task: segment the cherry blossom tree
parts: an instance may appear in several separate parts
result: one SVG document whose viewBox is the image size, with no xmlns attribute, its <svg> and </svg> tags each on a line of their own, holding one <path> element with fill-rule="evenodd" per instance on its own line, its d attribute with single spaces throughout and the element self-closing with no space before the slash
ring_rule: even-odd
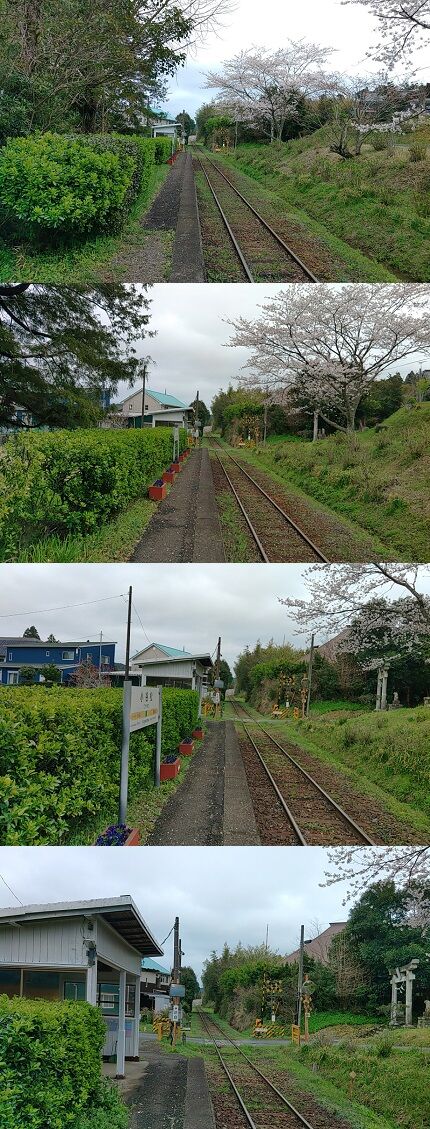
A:
<svg viewBox="0 0 430 1129">
<path fill-rule="evenodd" d="M 382 62 L 391 69 L 400 61 L 409 60 L 414 51 L 426 45 L 430 40 L 430 0 L 341 0 L 345 4 L 359 4 L 366 7 L 379 22 L 381 39 L 369 52 L 370 56 Z"/>
<path fill-rule="evenodd" d="M 281 140 L 286 121 L 296 116 L 299 97 L 322 94 L 332 88 L 333 79 L 323 70 L 333 50 L 300 39 L 274 51 L 256 47 L 243 51 L 223 64 L 222 70 L 208 73 L 206 77 L 206 87 L 221 92 L 217 103 L 236 120 L 261 127 L 272 140 Z"/>
<path fill-rule="evenodd" d="M 243 317 L 228 322 L 235 331 L 229 345 L 248 348 L 251 352 L 247 375 L 240 380 L 243 385 L 292 390 L 331 426 L 341 431 L 354 432 L 357 410 L 363 397 L 377 378 L 396 362 L 430 346 L 430 328 L 428 316 L 430 305 L 430 290 L 428 286 L 415 284 L 307 285 L 298 284 L 280 292 L 263 305 L 261 315 L 252 322 Z"/>
<path fill-rule="evenodd" d="M 415 610 L 416 624 L 430 624 L 430 600 L 422 590 L 423 580 L 430 575 L 430 565 L 383 562 L 370 562 L 357 564 L 311 565 L 304 571 L 303 578 L 308 591 L 308 599 L 280 598 L 280 603 L 287 607 L 301 633 L 309 631 L 335 634 L 349 628 L 353 620 L 361 615 L 364 605 L 382 595 L 403 590 L 412 599 Z"/>
<path fill-rule="evenodd" d="M 348 887 L 343 904 L 361 894 L 365 888 L 380 880 L 392 880 L 398 888 L 410 890 L 413 899 L 419 884 L 424 886 L 430 882 L 430 846 L 391 846 L 366 848 L 356 847 L 336 847 L 328 850 L 328 862 L 330 869 L 325 874 L 325 881 L 321 886 L 328 886 L 341 882 L 348 882 Z"/>
</svg>

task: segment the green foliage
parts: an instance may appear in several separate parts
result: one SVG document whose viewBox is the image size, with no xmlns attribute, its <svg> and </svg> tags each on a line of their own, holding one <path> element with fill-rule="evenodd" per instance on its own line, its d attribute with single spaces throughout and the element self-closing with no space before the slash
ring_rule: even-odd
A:
<svg viewBox="0 0 430 1129">
<path fill-rule="evenodd" d="M 9 139 L 0 154 L 0 200 L 7 215 L 16 226 L 19 233 L 34 240 L 42 236 L 50 239 L 86 236 L 90 233 L 119 227 L 136 195 L 147 186 L 152 165 L 164 163 L 170 153 L 170 139 L 151 139 L 106 134 L 86 136 L 74 136 L 46 133 L 29 137 Z"/>
<path fill-rule="evenodd" d="M 0 840 L 6 844 L 55 844 L 80 839 L 83 827 L 95 826 L 101 817 L 114 818 L 117 810 L 121 743 L 122 695 L 119 689 L 82 689 L 37 686 L 29 688 L 0 688 Z M 167 689 L 163 692 L 162 754 L 173 752 L 182 738 L 190 732 L 197 720 L 198 696 L 196 692 Z M 131 799 L 144 789 L 152 789 L 155 728 L 150 727 L 132 735 L 130 745 L 129 788 Z"/>
<path fill-rule="evenodd" d="M 188 966 L 184 966 L 181 968 L 180 981 L 185 988 L 185 1002 L 186 1010 L 190 1013 L 192 1006 L 193 1000 L 199 997 L 200 991 L 199 984 L 194 970 Z"/>
<path fill-rule="evenodd" d="M 28 543 L 50 533 L 69 534 L 85 534 L 96 530 L 100 524 L 121 510 L 132 500 L 142 495 L 148 485 L 158 477 L 172 458 L 172 429 L 162 427 L 154 429 L 128 429 L 124 430 L 106 429 L 22 433 L 11 436 L 3 449 L 0 467 L 0 484 L 2 488 L 2 501 L 0 505 L 0 556 L 11 555 L 20 543 L 24 528 Z M 180 432 L 180 445 L 183 450 L 186 440 L 185 431 Z"/>
<path fill-rule="evenodd" d="M 67 1129 L 96 1129 L 125 1129 L 127 1122 L 124 1108 L 117 1092 L 101 1079 L 100 1053 L 105 1039 L 105 1025 L 99 1010 L 85 1003 L 49 1002 L 44 1000 L 10 999 L 0 996 L 0 1123 L 3 1129 Z"/>
<path fill-rule="evenodd" d="M 402 965 L 414 958 L 419 959 L 414 988 L 414 1005 L 418 1012 L 422 1011 L 425 997 L 430 989 L 430 965 L 428 957 L 428 945 L 425 925 L 414 922 L 411 910 L 415 888 L 417 896 L 417 903 L 425 919 L 430 903 L 430 889 L 417 885 L 408 890 L 397 889 L 393 881 L 387 880 L 376 883 L 366 890 L 351 910 L 344 936 L 347 949 L 363 969 L 363 978 L 355 994 L 367 1006 L 376 1007 L 388 1002 L 390 994 L 389 976 L 392 969 Z"/>
</svg>

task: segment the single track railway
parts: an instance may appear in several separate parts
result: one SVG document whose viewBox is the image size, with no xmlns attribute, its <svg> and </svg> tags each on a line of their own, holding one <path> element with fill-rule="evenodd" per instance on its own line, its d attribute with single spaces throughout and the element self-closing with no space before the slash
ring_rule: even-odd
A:
<svg viewBox="0 0 430 1129">
<path fill-rule="evenodd" d="M 296 759 L 262 724 L 249 716 L 241 704 L 232 699 L 234 712 L 242 724 L 247 740 L 253 751 L 252 761 L 256 761 L 258 787 L 262 789 L 262 773 L 263 777 L 263 791 L 269 788 L 276 797 L 276 807 L 282 809 L 286 818 L 286 831 L 289 841 L 294 842 L 293 835 L 297 845 L 376 845 L 367 833 L 315 779 Z M 248 728 L 247 721 L 257 728 L 257 735 L 253 736 Z M 270 835 L 270 815 L 268 821 L 263 809 L 264 821 Z"/>
<path fill-rule="evenodd" d="M 247 282 L 266 281 L 319 282 L 318 278 L 274 228 L 270 225 L 253 205 L 236 187 L 216 162 L 206 155 L 194 156 L 195 165 L 203 174 L 230 240 L 231 245 L 239 262 L 244 278 Z"/>
</svg>

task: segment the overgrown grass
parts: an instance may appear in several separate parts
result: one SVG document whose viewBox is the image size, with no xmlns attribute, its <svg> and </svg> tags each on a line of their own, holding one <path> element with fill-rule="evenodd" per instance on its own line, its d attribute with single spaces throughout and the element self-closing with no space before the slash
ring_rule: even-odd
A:
<svg viewBox="0 0 430 1129">
<path fill-rule="evenodd" d="M 430 402 L 409 408 L 403 407 L 376 428 L 369 428 L 350 437 L 340 433 L 314 443 L 303 441 L 292 444 L 279 439 L 268 448 L 256 450 L 241 449 L 240 457 L 274 475 L 278 480 L 295 486 L 380 540 L 394 558 L 428 562 L 430 539 L 430 496 L 428 488 L 430 472 L 429 436 L 430 430 Z"/>
<path fill-rule="evenodd" d="M 274 192 L 288 208 L 303 208 L 307 215 L 325 227 L 330 234 L 340 239 L 395 275 L 413 281 L 428 281 L 430 277 L 430 155 L 430 131 L 425 125 L 411 135 L 400 137 L 393 149 L 387 149 L 377 152 L 367 144 L 359 157 L 343 160 L 336 154 L 330 152 L 330 128 L 326 126 L 307 137 L 279 145 L 250 144 L 242 145 L 227 159 L 230 165 L 237 167 Z M 410 145 L 422 146 L 423 160 L 411 161 Z"/>
<path fill-rule="evenodd" d="M 44 563 L 105 562 L 126 561 L 141 538 L 156 508 L 155 504 L 146 499 L 140 499 L 94 533 L 87 536 L 77 535 L 70 535 L 62 539 L 54 534 L 20 551 L 19 560 L 25 563 Z"/>
<path fill-rule="evenodd" d="M 121 233 L 117 235 L 99 235 L 82 243 L 52 251 L 34 250 L 25 244 L 12 246 L 3 238 L 0 225 L 0 280 L 5 281 L 28 281 L 48 283 L 97 283 L 105 269 L 124 250 L 130 254 L 130 244 L 142 245 L 150 234 L 142 228 L 141 220 L 152 200 L 156 196 L 170 169 L 168 164 L 152 167 L 147 187 L 136 199 Z M 121 271 L 114 268 L 113 273 L 120 279 Z"/>
</svg>

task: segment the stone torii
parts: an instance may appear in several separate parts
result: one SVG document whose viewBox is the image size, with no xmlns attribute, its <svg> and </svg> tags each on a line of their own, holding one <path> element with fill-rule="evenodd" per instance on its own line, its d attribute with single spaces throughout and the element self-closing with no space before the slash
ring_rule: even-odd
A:
<svg viewBox="0 0 430 1129">
<path fill-rule="evenodd" d="M 404 1022 L 406 1026 L 412 1026 L 412 988 L 415 978 L 415 970 L 419 963 L 418 959 L 414 957 L 407 965 L 395 969 L 391 975 L 391 985 L 392 989 L 391 1002 L 391 1012 L 390 1025 L 393 1026 L 399 1025 L 398 1020 L 398 990 L 405 984 L 405 1017 Z"/>
</svg>

